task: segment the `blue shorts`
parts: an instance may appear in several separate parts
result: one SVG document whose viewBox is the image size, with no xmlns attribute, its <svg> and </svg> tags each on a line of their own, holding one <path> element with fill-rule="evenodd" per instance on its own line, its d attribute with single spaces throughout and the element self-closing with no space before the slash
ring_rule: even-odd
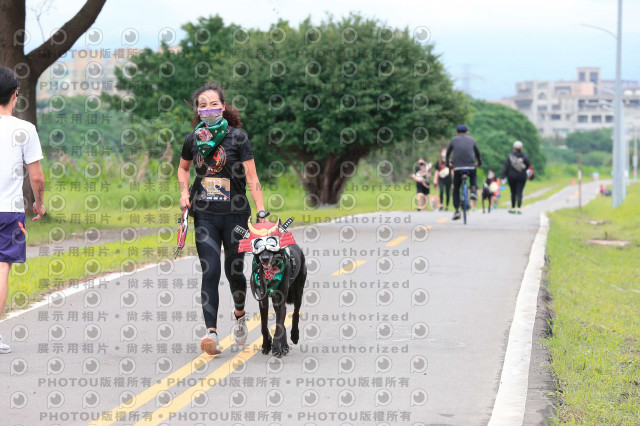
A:
<svg viewBox="0 0 640 426">
<path fill-rule="evenodd" d="M 26 240 L 25 217 L 25 213 L 4 212 L 0 212 L 0 262 L 15 263 L 24 263 L 26 260 Z"/>
</svg>

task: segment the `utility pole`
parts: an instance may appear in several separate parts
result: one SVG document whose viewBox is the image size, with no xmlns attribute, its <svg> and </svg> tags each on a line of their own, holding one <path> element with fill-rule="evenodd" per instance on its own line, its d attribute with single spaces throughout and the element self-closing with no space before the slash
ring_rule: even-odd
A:
<svg viewBox="0 0 640 426">
<path fill-rule="evenodd" d="M 578 187 L 579 207 L 581 210 L 582 206 L 582 154 L 583 153 L 579 152 L 578 165 Z"/>
<path fill-rule="evenodd" d="M 622 204 L 626 196 L 625 173 L 628 169 L 629 158 L 628 143 L 626 150 L 623 141 L 623 109 L 621 71 L 621 48 L 622 26 L 622 0 L 618 0 L 617 32 L 616 34 L 606 29 L 588 24 L 581 24 L 584 26 L 600 30 L 610 34 L 616 41 L 616 70 L 614 110 L 615 121 L 614 124 L 614 137 L 612 151 L 613 162 L 612 167 L 612 176 L 613 180 L 612 191 L 612 207 L 615 208 Z"/>
<path fill-rule="evenodd" d="M 634 124 L 634 153 L 632 161 L 633 165 L 633 171 L 634 181 L 637 181 L 638 177 L 638 149 L 637 145 L 638 141 L 637 130 L 637 128 Z"/>
<path fill-rule="evenodd" d="M 622 115 L 623 109 L 621 83 L 621 47 L 622 25 L 622 0 L 618 0 L 618 13 L 616 43 L 616 71 L 615 94 L 615 113 L 614 136 L 614 141 L 612 153 L 613 157 L 613 174 L 612 197 L 612 207 L 615 208 L 622 204 L 626 195 L 626 187 L 624 181 L 624 174 L 625 168 L 624 164 L 625 158 L 625 151 L 622 139 L 623 134 L 622 123 Z M 628 156 L 626 160 L 628 163 Z"/>
</svg>

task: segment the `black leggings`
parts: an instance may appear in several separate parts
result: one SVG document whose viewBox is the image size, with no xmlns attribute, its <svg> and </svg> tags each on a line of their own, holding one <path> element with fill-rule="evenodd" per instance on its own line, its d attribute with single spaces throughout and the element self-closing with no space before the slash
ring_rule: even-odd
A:
<svg viewBox="0 0 640 426">
<path fill-rule="evenodd" d="M 451 184 L 451 179 L 448 179 L 443 181 L 443 180 L 439 181 L 440 199 L 441 204 L 444 206 L 448 207 L 450 202 Z M 443 197 L 443 196 L 446 195 L 446 204 Z"/>
<path fill-rule="evenodd" d="M 516 208 L 516 205 L 519 209 L 522 204 L 523 192 L 527 178 L 525 177 L 523 178 L 509 178 L 508 181 L 510 187 L 511 195 L 511 202 L 512 208 Z"/>
<path fill-rule="evenodd" d="M 238 214 L 214 215 L 203 216 L 196 213 L 194 218 L 196 247 L 200 259 L 202 271 L 202 281 L 201 292 L 203 312 L 206 328 L 217 328 L 217 315 L 219 304 L 219 297 L 218 290 L 221 273 L 221 241 L 224 248 L 225 255 L 224 264 L 225 274 L 229 282 L 235 308 L 240 311 L 244 310 L 247 283 L 243 272 L 244 266 L 244 253 L 238 253 L 239 236 L 232 231 L 237 224 L 246 229 L 249 213 Z"/>
</svg>

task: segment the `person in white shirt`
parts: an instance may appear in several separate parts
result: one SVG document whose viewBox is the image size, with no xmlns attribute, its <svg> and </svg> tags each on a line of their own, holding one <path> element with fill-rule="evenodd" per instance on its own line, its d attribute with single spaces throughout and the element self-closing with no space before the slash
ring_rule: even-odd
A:
<svg viewBox="0 0 640 426">
<path fill-rule="evenodd" d="M 43 202 L 45 182 L 40 162 L 43 158 L 41 146 L 35 126 L 31 123 L 12 116 L 19 92 L 18 78 L 10 68 L 0 67 L 0 144 L 1 148 L 0 163 L 0 317 L 4 309 L 8 292 L 8 277 L 13 263 L 24 263 L 26 259 L 26 236 L 25 209 L 22 189 L 24 178 L 24 169 L 23 162 L 27 164 L 30 181 L 35 197 L 33 222 L 39 220 L 46 212 Z M 0 354 L 10 352 L 10 348 L 0 337 Z"/>
</svg>

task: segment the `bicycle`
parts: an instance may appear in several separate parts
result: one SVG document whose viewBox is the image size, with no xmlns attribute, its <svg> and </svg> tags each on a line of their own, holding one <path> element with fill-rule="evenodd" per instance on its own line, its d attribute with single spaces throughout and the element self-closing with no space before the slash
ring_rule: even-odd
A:
<svg viewBox="0 0 640 426">
<path fill-rule="evenodd" d="M 463 222 L 466 226 L 467 222 L 467 212 L 469 204 L 468 203 L 468 193 L 467 180 L 469 176 L 468 175 L 468 170 L 462 170 L 462 174 L 461 178 L 462 180 L 463 202 L 462 204 Z"/>
</svg>

